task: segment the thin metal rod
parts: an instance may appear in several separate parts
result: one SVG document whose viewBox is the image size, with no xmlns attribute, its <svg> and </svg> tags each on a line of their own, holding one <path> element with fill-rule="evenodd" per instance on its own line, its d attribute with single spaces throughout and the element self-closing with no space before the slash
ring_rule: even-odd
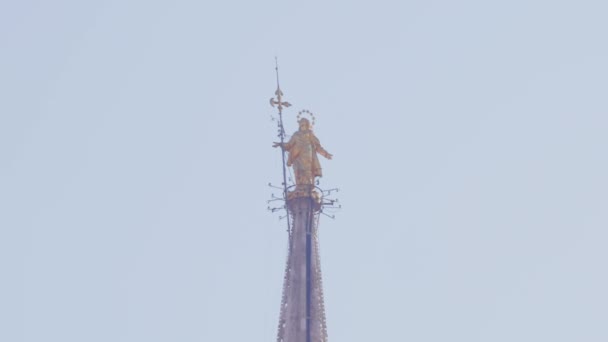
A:
<svg viewBox="0 0 608 342">
<path fill-rule="evenodd" d="M 275 56 L 275 66 L 277 82 L 277 88 L 280 89 L 279 79 L 278 66 L 278 58 L 279 57 Z"/>
<path fill-rule="evenodd" d="M 281 146 L 282 161 L 283 183 L 283 195 L 285 202 L 286 218 L 287 216 L 288 235 L 289 241 L 291 234 L 291 226 L 289 208 L 287 204 L 287 174 L 285 158 L 285 149 L 283 148 L 285 137 L 285 132 L 283 124 L 282 111 L 282 101 L 279 80 L 278 59 L 275 55 L 275 67 L 277 83 L 277 91 L 276 93 L 278 102 L 279 120 L 279 126 L 280 130 L 279 135 Z"/>
</svg>

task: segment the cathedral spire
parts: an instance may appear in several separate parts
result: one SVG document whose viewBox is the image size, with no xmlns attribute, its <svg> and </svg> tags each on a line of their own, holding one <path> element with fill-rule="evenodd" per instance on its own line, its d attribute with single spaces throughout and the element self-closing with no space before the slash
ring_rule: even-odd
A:
<svg viewBox="0 0 608 342">
<path fill-rule="evenodd" d="M 276 208 L 268 208 L 273 211 L 282 209 L 286 210 L 288 230 L 288 253 L 284 279 L 277 342 L 327 342 L 327 336 L 318 240 L 319 217 L 328 208 L 339 208 L 337 201 L 327 197 L 336 189 L 325 191 L 319 188 L 317 178 L 323 176 L 317 154 L 331 160 L 333 156 L 322 147 L 319 140 L 312 130 L 311 121 L 301 117 L 304 113 L 310 116 L 314 125 L 315 116 L 307 110 L 300 111 L 297 117 L 299 129 L 286 141 L 283 123 L 283 109 L 291 105 L 282 99 L 283 94 L 279 86 L 278 63 L 276 64 L 277 82 L 276 98 L 271 98 L 270 103 L 273 107 L 277 106 L 279 115 L 278 126 L 278 136 L 281 141 L 273 143 L 273 147 L 281 147 L 283 175 L 282 198 L 275 198 L 271 201 L 281 200 L 284 206 Z M 295 175 L 295 185 L 287 185 L 287 167 L 292 167 Z"/>
</svg>

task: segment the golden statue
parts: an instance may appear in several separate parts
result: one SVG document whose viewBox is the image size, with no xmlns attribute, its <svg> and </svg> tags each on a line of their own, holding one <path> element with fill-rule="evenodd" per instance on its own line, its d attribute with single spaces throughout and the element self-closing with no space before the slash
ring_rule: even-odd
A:
<svg viewBox="0 0 608 342">
<path fill-rule="evenodd" d="M 322 177 L 322 170 L 317 156 L 317 152 L 331 161 L 332 155 L 325 150 L 320 144 L 319 140 L 314 134 L 308 119 L 303 118 L 298 121 L 299 125 L 299 130 L 293 134 L 290 140 L 286 143 L 282 143 L 274 142 L 273 147 L 281 147 L 289 153 L 287 162 L 287 166 L 293 166 L 296 180 L 296 192 L 307 191 L 312 191 L 315 177 Z"/>
</svg>

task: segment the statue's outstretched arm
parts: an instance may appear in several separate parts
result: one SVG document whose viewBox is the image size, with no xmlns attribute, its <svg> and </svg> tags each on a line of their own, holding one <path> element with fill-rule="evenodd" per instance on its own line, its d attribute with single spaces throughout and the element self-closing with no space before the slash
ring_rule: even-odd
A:
<svg viewBox="0 0 608 342">
<path fill-rule="evenodd" d="M 328 152 L 318 143 L 317 145 L 316 143 L 316 151 L 320 154 L 326 158 L 330 160 L 332 159 L 333 155 Z"/>
</svg>

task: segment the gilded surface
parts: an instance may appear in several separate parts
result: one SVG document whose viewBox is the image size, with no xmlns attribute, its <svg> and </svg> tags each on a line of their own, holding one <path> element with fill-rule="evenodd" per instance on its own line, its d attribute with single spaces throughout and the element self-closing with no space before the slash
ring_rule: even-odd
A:
<svg viewBox="0 0 608 342">
<path fill-rule="evenodd" d="M 296 188 L 295 193 L 304 191 L 308 192 L 312 191 L 315 178 L 322 176 L 322 171 L 317 154 L 321 155 L 328 159 L 332 160 L 332 155 L 323 148 L 311 129 L 309 120 L 303 118 L 299 120 L 299 130 L 295 132 L 289 141 L 283 144 L 279 143 L 274 143 L 273 147 L 282 147 L 288 154 L 287 166 L 292 167 L 295 174 Z"/>
</svg>

